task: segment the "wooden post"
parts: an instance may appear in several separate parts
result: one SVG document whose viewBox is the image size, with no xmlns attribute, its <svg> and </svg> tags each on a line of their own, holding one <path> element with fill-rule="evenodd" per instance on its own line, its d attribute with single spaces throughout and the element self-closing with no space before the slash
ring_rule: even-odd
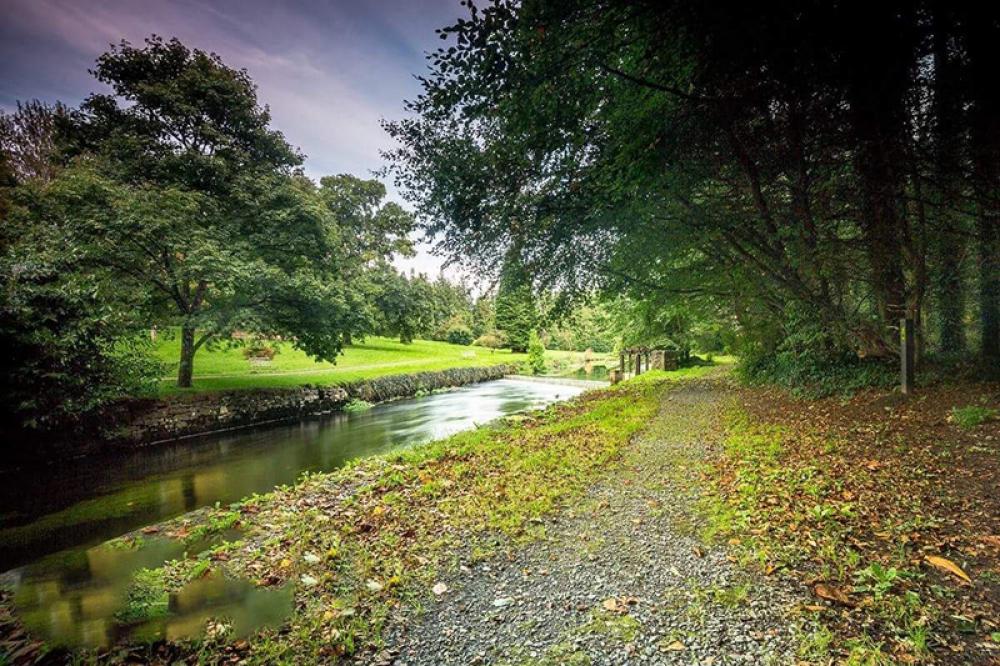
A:
<svg viewBox="0 0 1000 666">
<path fill-rule="evenodd" d="M 901 389 L 903 394 L 909 394 L 913 391 L 914 377 L 915 347 L 915 341 L 914 320 L 909 318 L 900 319 L 900 331 Z"/>
<path fill-rule="evenodd" d="M 619 368 L 622 378 L 624 378 L 625 370 L 625 353 L 623 350 L 619 355 Z"/>
<path fill-rule="evenodd" d="M 640 350 L 635 353 L 635 362 L 636 366 L 635 376 L 639 376 L 642 371 L 642 355 Z"/>
</svg>

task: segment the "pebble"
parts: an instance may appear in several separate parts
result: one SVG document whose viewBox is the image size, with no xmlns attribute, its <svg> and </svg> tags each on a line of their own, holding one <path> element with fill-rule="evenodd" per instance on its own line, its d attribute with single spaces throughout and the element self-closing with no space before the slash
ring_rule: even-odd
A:
<svg viewBox="0 0 1000 666">
<path fill-rule="evenodd" d="M 595 666 L 693 664 L 712 666 L 761 663 L 795 664 L 796 639 L 785 612 L 801 600 L 795 592 L 772 578 L 755 578 L 727 559 L 724 546 L 705 546 L 697 537 L 695 503 L 700 495 L 691 474 L 673 473 L 677 465 L 688 469 L 708 458 L 718 444 L 711 438 L 725 392 L 711 380 L 701 380 L 673 389 L 646 431 L 629 447 L 627 464 L 598 483 L 570 511 L 545 520 L 546 539 L 478 565 L 463 563 L 446 582 L 453 593 L 420 614 L 402 608 L 391 620 L 385 636 L 397 666 L 493 664 L 506 662 L 579 663 Z M 747 599 L 740 603 L 721 603 L 712 594 L 736 585 L 748 585 Z M 605 610 L 604 600 L 625 598 L 636 603 L 621 603 L 615 613 Z"/>
</svg>

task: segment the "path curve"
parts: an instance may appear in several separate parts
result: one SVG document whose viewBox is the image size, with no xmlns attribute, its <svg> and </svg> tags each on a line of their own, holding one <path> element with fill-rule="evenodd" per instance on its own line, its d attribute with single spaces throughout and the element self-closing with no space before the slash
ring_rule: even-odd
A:
<svg viewBox="0 0 1000 666">
<path fill-rule="evenodd" d="M 371 663 L 404 666 L 452 664 L 499 664 L 523 666 L 650 664 L 794 664 L 795 631 L 790 612 L 797 600 L 794 593 L 777 581 L 753 576 L 733 562 L 723 546 L 707 546 L 699 536 L 699 470 L 716 450 L 727 392 L 718 378 L 682 383 L 666 393 L 659 414 L 629 449 L 623 469 L 594 486 L 581 504 L 546 521 L 546 539 L 479 563 L 466 560 L 456 575 L 443 579 L 449 590 L 420 610 L 404 610 L 387 631 L 387 649 L 371 659 Z"/>
</svg>

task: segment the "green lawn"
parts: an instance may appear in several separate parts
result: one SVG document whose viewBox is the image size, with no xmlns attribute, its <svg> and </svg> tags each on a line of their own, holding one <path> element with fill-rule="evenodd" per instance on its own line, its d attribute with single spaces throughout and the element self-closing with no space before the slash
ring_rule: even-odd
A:
<svg viewBox="0 0 1000 666">
<path fill-rule="evenodd" d="M 203 391 L 266 387 L 287 387 L 305 384 L 326 385 L 376 377 L 386 375 L 521 362 L 527 358 L 527 354 L 513 354 L 508 350 L 493 350 L 480 347 L 455 345 L 443 342 L 417 340 L 410 344 L 403 344 L 394 339 L 371 337 L 363 342 L 348 347 L 335 363 L 317 362 L 303 352 L 287 344 L 274 343 L 280 350 L 268 367 L 252 367 L 243 354 L 243 348 L 220 345 L 213 349 L 200 349 L 195 358 L 194 387 L 183 391 Z M 154 345 L 154 354 L 164 362 L 170 374 L 160 381 L 161 393 L 179 392 L 172 373 L 176 372 L 180 343 L 179 336 L 162 336 Z M 582 352 L 548 351 L 548 358 L 568 364 L 582 362 Z"/>
</svg>

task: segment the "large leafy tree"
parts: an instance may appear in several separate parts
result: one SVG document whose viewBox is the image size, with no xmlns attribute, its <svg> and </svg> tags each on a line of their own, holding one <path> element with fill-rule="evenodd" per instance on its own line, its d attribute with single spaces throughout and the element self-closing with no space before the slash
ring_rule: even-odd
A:
<svg viewBox="0 0 1000 666">
<path fill-rule="evenodd" d="M 441 31 L 452 42 L 433 55 L 423 94 L 409 105 L 414 116 L 386 125 L 402 146 L 389 154 L 400 185 L 408 192 L 428 226 L 452 253 L 470 258 L 481 270 L 494 270 L 515 244 L 538 282 L 571 294 L 600 288 L 642 299 L 698 302 L 697 308 L 736 317 L 746 351 L 765 354 L 797 344 L 831 355 L 886 356 L 896 348 L 899 317 L 923 320 L 933 270 L 955 304 L 955 262 L 932 260 L 930 248 L 949 255 L 974 242 L 979 256 L 982 350 L 994 354 L 997 268 L 994 93 L 985 84 L 989 60 L 996 57 L 998 18 L 996 10 L 949 10 L 939 3 L 838 4 L 715 6 L 696 3 L 542 0 L 515 3 L 497 0 Z"/>
<path fill-rule="evenodd" d="M 121 284 L 81 273 L 80 248 L 68 242 L 52 219 L 61 220 L 80 213 L 74 205 L 64 206 L 49 198 L 44 221 L 37 215 L 51 182 L 59 180 L 57 124 L 66 117 L 66 108 L 33 102 L 19 105 L 12 114 L 0 114 L 0 246 L 0 348 L 0 373 L 3 379 L 1 432 L 8 442 L 37 430 L 76 428 L 86 414 L 110 400 L 147 389 L 160 370 L 144 353 L 135 302 Z"/>
<path fill-rule="evenodd" d="M 339 232 L 339 249 L 344 258 L 338 274 L 340 279 L 351 285 L 345 296 L 351 301 L 346 313 L 350 320 L 344 331 L 344 344 L 350 344 L 355 336 L 362 336 L 379 332 L 381 321 L 376 300 L 385 283 L 386 258 L 392 254 L 407 256 L 412 255 L 412 245 L 408 237 L 413 225 L 412 215 L 393 202 L 384 202 L 386 191 L 384 184 L 376 180 L 364 180 L 348 174 L 321 177 L 319 195 L 336 224 Z"/>
<path fill-rule="evenodd" d="M 139 48 L 124 42 L 99 58 L 93 73 L 112 88 L 114 94 L 93 94 L 83 104 L 70 133 L 77 160 L 47 195 L 77 208 L 78 214 L 52 219 L 97 271 L 115 277 L 146 296 L 142 304 L 152 324 L 180 326 L 179 386 L 191 386 L 196 350 L 236 329 L 286 337 L 317 358 L 333 360 L 350 331 L 365 331 L 351 283 L 352 266 L 395 248 L 393 239 L 409 223 L 399 210 L 378 211 L 379 194 L 369 183 L 329 183 L 319 188 L 294 170 L 302 158 L 269 123 L 269 111 L 259 104 L 253 83 L 246 71 L 230 69 L 216 55 L 190 49 L 178 41 L 151 37 Z M 364 227 L 373 219 L 385 225 L 377 233 Z"/>
</svg>

